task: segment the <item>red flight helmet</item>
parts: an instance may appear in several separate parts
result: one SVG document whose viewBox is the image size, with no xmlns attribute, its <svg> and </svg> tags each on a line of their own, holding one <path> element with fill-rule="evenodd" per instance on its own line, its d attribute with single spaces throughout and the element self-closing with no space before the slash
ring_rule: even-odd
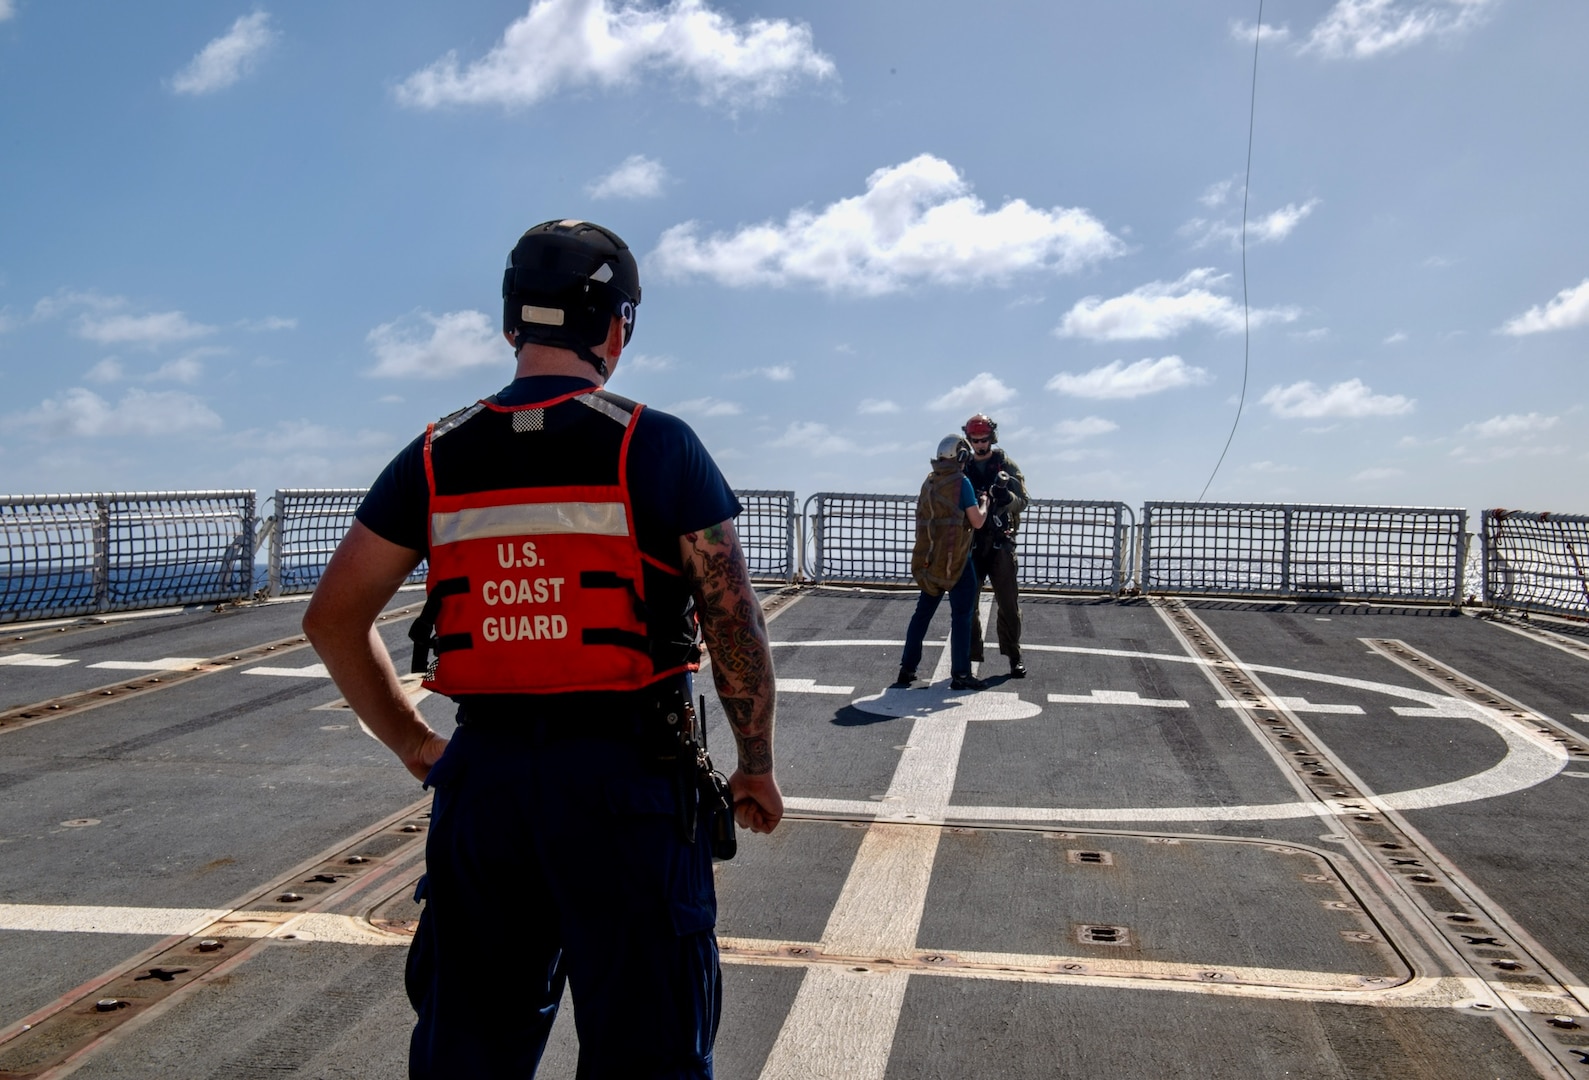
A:
<svg viewBox="0 0 1589 1080">
<path fill-rule="evenodd" d="M 997 423 L 985 414 L 979 412 L 973 415 L 963 426 L 962 430 L 968 439 L 988 439 L 992 442 L 997 442 Z"/>
</svg>

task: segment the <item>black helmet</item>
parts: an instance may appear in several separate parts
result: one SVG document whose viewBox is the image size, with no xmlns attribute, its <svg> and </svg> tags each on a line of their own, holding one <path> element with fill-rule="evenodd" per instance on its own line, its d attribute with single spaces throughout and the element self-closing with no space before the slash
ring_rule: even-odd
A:
<svg viewBox="0 0 1589 1080">
<path fill-rule="evenodd" d="M 503 330 L 513 335 L 516 348 L 528 341 L 571 349 L 606 375 L 605 362 L 590 350 L 605 341 L 613 314 L 623 320 L 626 345 L 634 329 L 635 311 L 641 299 L 637 262 L 625 242 L 611 231 L 588 221 L 564 219 L 545 222 L 526 231 L 510 254 L 503 281 Z"/>
</svg>

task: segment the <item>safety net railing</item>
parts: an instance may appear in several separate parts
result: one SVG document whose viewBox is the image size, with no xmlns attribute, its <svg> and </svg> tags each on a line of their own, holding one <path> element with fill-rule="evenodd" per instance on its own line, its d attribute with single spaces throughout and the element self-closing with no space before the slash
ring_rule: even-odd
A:
<svg viewBox="0 0 1589 1080">
<path fill-rule="evenodd" d="M 256 495 L 251 491 L 194 491 L 186 492 L 104 493 L 0 497 L 0 622 L 72 616 L 245 598 L 254 591 L 252 563 Z"/>
<path fill-rule="evenodd" d="M 1284 596 L 1306 598 L 1335 597 L 1460 603 L 1463 597 L 1466 515 L 1465 509 L 1276 504 L 1151 502 L 1144 504 L 1140 540 L 1140 588 L 1153 593 Z"/>
<path fill-rule="evenodd" d="M 816 583 L 907 583 L 911 581 L 911 557 L 916 535 L 916 496 L 879 494 L 819 493 L 806 499 L 805 515 L 810 524 L 807 576 Z"/>
<path fill-rule="evenodd" d="M 273 498 L 268 578 L 270 595 L 274 596 L 313 592 L 331 556 L 354 522 L 356 511 L 367 493 L 365 488 L 337 488 L 333 489 L 277 489 Z M 406 578 L 409 583 L 424 582 L 426 572 L 424 561 Z"/>
<path fill-rule="evenodd" d="M 1017 577 L 1020 588 L 1041 591 L 1082 591 L 1116 595 L 1131 583 L 1128 540 L 1135 517 L 1123 502 L 1037 499 L 1019 515 Z"/>
<path fill-rule="evenodd" d="M 1589 517 L 1488 509 L 1482 512 L 1481 540 L 1484 575 L 1484 601 L 1499 607 L 1589 617 Z"/>
<path fill-rule="evenodd" d="M 273 498 L 268 579 L 271 596 L 312 592 L 338 544 L 351 526 L 367 489 L 346 488 L 342 489 L 278 489 Z M 736 491 L 744 509 L 735 524 L 754 580 L 784 582 L 795 580 L 797 568 L 795 493 L 787 491 Z M 407 579 L 411 583 L 424 582 L 427 568 L 423 561 Z"/>
<path fill-rule="evenodd" d="M 735 521 L 736 531 L 746 557 L 752 581 L 785 583 L 795 581 L 799 573 L 798 534 L 795 495 L 794 491 L 758 490 L 743 490 L 734 492 L 742 506 L 742 512 Z"/>
<path fill-rule="evenodd" d="M 1017 575 L 1020 588 L 1033 591 L 1079 591 L 1118 594 L 1130 579 L 1127 565 L 1130 510 L 1123 503 L 1075 500 L 1033 500 L 1019 517 Z M 807 500 L 806 514 L 812 525 L 807 576 L 817 583 L 911 583 L 911 558 L 916 536 L 916 496 L 876 494 L 819 493 Z"/>
</svg>

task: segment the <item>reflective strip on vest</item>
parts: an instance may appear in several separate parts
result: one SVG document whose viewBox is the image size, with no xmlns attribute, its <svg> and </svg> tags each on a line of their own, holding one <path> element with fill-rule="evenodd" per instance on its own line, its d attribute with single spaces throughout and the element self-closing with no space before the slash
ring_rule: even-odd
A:
<svg viewBox="0 0 1589 1080">
<path fill-rule="evenodd" d="M 571 534 L 613 536 L 629 536 L 627 513 L 622 503 L 573 502 L 569 503 L 519 504 L 465 509 L 448 513 L 432 513 L 431 518 L 431 543 L 436 546 L 473 540 L 531 535 Z"/>
</svg>

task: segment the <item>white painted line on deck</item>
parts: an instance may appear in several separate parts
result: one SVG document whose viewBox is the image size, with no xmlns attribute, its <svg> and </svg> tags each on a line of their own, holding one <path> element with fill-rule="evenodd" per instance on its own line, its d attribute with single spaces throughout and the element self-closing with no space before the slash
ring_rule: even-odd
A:
<svg viewBox="0 0 1589 1080">
<path fill-rule="evenodd" d="M 1261 698 L 1256 701 L 1234 701 L 1223 699 L 1217 702 L 1218 707 L 1224 709 L 1272 709 L 1278 707 L 1284 708 L 1296 713 L 1364 715 L 1364 711 L 1360 706 L 1348 704 L 1328 704 L 1312 703 L 1301 697 L 1278 696 L 1272 699 Z"/>
<path fill-rule="evenodd" d="M 326 913 L 253 912 L 222 909 L 154 908 L 35 904 L 0 904 L 0 930 L 64 933 L 86 933 L 158 936 L 193 935 L 205 930 L 217 937 L 288 937 L 299 940 L 364 945 L 408 945 L 413 938 L 408 935 L 377 930 L 359 917 Z"/>
<path fill-rule="evenodd" d="M 315 664 L 300 668 L 272 667 L 256 667 L 244 670 L 241 674 L 250 675 L 261 675 L 302 678 L 316 678 L 329 679 L 330 675 L 324 664 Z"/>
<path fill-rule="evenodd" d="M 148 671 L 165 671 L 196 666 L 204 662 L 204 658 L 167 657 L 149 661 L 103 661 L 87 665 L 87 667 L 97 669 Z"/>
<path fill-rule="evenodd" d="M 1589 713 L 1572 713 L 1573 718 L 1579 721 L 1589 723 Z"/>
<path fill-rule="evenodd" d="M 0 930 L 149 935 L 166 936 L 195 933 L 229 913 L 227 909 L 148 908 L 103 906 L 0 904 Z"/>
<path fill-rule="evenodd" d="M 776 678 L 776 689 L 778 693 L 806 693 L 832 695 L 849 695 L 856 689 L 852 686 L 833 686 L 816 684 L 815 680 L 799 678 L 781 678 Z"/>
<path fill-rule="evenodd" d="M 23 652 L 0 655 L 0 666 L 39 667 L 56 667 L 69 665 L 79 662 L 74 659 L 62 658 L 57 654 L 39 654 Z"/>
<path fill-rule="evenodd" d="M 822 936 L 824 949 L 884 958 L 911 955 L 925 906 L 940 834 L 939 829 L 889 823 L 917 820 L 940 821 L 952 793 L 967 724 L 978 693 L 948 702 L 935 700 L 940 712 L 924 701 L 925 712 L 916 717 L 876 822 L 868 828 Z M 909 976 L 905 971 L 816 965 L 806 968 L 799 990 L 761 1073 L 762 1080 L 883 1080 Z M 950 648 L 944 641 L 931 680 L 937 684 L 950 675 Z"/>
<path fill-rule="evenodd" d="M 1164 708 L 1189 708 L 1188 702 L 1180 699 L 1155 699 L 1143 698 L 1133 691 L 1122 691 L 1093 689 L 1088 695 L 1047 694 L 1047 699 L 1049 703 L 1088 705 L 1116 705 Z"/>
</svg>

